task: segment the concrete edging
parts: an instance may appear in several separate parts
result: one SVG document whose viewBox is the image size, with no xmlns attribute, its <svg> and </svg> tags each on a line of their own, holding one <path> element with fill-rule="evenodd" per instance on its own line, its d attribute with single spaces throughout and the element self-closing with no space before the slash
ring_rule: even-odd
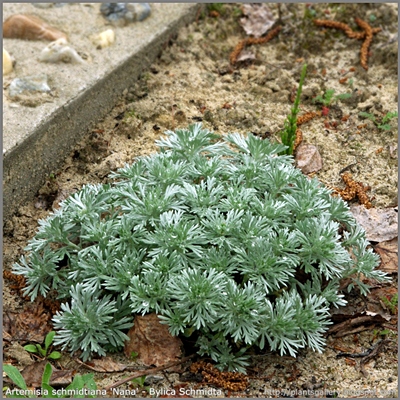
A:
<svg viewBox="0 0 400 400">
<path fill-rule="evenodd" d="M 152 63 L 169 41 L 177 32 L 180 27 L 193 21 L 197 14 L 201 5 L 193 3 L 188 4 L 174 4 L 175 9 L 168 11 L 168 18 L 160 16 L 162 24 L 157 26 L 157 33 L 152 30 L 149 34 L 150 40 L 132 47 L 132 52 L 111 68 L 101 77 L 88 84 L 84 89 L 65 100 L 63 104 L 56 105 L 52 111 L 37 124 L 29 127 L 22 137 L 16 137 L 13 143 L 3 150 L 3 221 L 9 219 L 23 203 L 32 199 L 43 184 L 50 173 L 60 167 L 66 156 L 89 129 L 112 109 L 120 98 L 124 89 L 131 85 L 139 76 Z M 7 129 L 18 129 L 18 116 L 16 121 L 5 118 L 3 128 L 5 138 L 7 134 Z M 17 123 L 17 128 L 5 125 Z M 144 31 L 146 22 L 142 22 Z M 3 116 L 7 116 L 6 108 Z M 31 111 L 27 106 L 27 112 Z M 155 28 L 150 26 L 149 30 Z"/>
</svg>

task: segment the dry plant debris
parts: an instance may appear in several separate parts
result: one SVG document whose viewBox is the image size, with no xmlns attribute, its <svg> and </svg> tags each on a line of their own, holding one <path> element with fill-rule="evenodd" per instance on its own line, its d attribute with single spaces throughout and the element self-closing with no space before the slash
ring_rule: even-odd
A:
<svg viewBox="0 0 400 400">
<path fill-rule="evenodd" d="M 24 277 L 20 275 L 13 274 L 10 270 L 3 270 L 3 278 L 13 283 L 9 286 L 11 290 L 15 290 L 19 297 L 25 300 L 29 300 L 29 297 L 24 295 L 23 290 L 26 286 L 26 281 Z M 58 311 L 60 310 L 61 304 L 59 300 L 53 300 L 49 298 L 43 298 L 43 296 L 38 296 L 38 301 L 50 312 L 52 316 Z"/>
<path fill-rule="evenodd" d="M 42 343 L 44 340 L 47 333 L 51 331 L 51 323 L 50 321 L 51 317 L 44 308 L 42 302 L 36 301 L 33 303 L 28 303 L 25 307 L 24 311 L 20 313 L 9 312 L 5 311 L 3 318 L 3 331 L 7 332 L 11 337 L 10 341 L 17 341 L 20 343 L 26 343 L 31 342 Z"/>
<path fill-rule="evenodd" d="M 133 352 L 138 354 L 137 358 L 146 365 L 154 365 L 159 366 L 176 361 L 181 357 L 181 351 L 182 343 L 179 338 L 170 334 L 167 325 L 161 324 L 157 314 L 153 313 L 142 316 L 138 315 L 135 316 L 134 325 L 128 333 L 130 340 L 125 343 L 125 355 L 129 358 Z"/>
<path fill-rule="evenodd" d="M 395 238 L 389 241 L 382 242 L 375 246 L 374 250 L 378 253 L 381 258 L 381 264 L 378 268 L 388 274 L 398 273 L 398 240 L 399 239 Z"/>
<path fill-rule="evenodd" d="M 318 112 L 308 112 L 298 117 L 296 122 L 298 127 L 299 126 L 315 118 L 315 117 L 319 117 L 322 115 L 321 111 L 316 111 Z M 293 150 L 295 151 L 296 149 L 302 141 L 303 139 L 302 131 L 298 128 L 296 131 L 296 138 L 294 143 Z"/>
<path fill-rule="evenodd" d="M 387 208 L 383 209 L 375 208 L 368 209 L 356 204 L 352 204 L 349 209 L 358 223 L 363 227 L 366 232 L 366 236 L 367 240 L 378 243 L 391 240 L 398 237 L 398 212 L 393 208 Z"/>
<path fill-rule="evenodd" d="M 275 20 L 271 11 L 267 3 L 257 3 L 255 4 L 246 4 L 242 5 L 242 11 L 245 17 L 240 19 L 240 23 L 245 31 L 247 35 L 251 35 L 255 37 L 260 37 L 268 31 L 274 24 Z"/>
<path fill-rule="evenodd" d="M 232 65 L 236 64 L 238 58 L 243 49 L 247 46 L 254 44 L 263 44 L 268 42 L 276 36 L 277 36 L 280 31 L 282 28 L 281 26 L 277 26 L 269 32 L 266 36 L 259 38 L 247 38 L 239 42 L 236 46 L 232 52 L 230 56 L 230 62 Z"/>
<path fill-rule="evenodd" d="M 355 21 L 359 27 L 363 29 L 365 32 L 365 38 L 361 48 L 361 63 L 362 67 L 366 70 L 368 70 L 368 52 L 370 45 L 372 41 L 373 34 L 373 30 L 370 25 L 366 22 L 358 18 L 355 18 Z"/>
<path fill-rule="evenodd" d="M 45 367 L 48 362 L 47 360 L 43 360 L 30 365 L 25 367 L 21 372 L 27 385 L 37 388 L 41 387 L 42 383 L 42 378 Z M 50 386 L 65 386 L 71 383 L 76 372 L 77 371 L 71 370 L 57 370 L 52 364 L 52 374 L 50 378 Z"/>
<path fill-rule="evenodd" d="M 384 350 L 387 345 L 391 343 L 391 341 L 387 339 L 386 340 L 382 340 L 377 343 L 373 346 L 372 351 L 363 358 L 360 362 L 360 369 L 364 376 L 367 377 L 369 375 L 365 368 L 365 364 L 367 363 L 382 351 Z"/>
<path fill-rule="evenodd" d="M 21 275 L 17 275 L 8 270 L 3 270 L 3 278 L 8 280 L 9 281 L 13 283 L 9 286 L 11 290 L 15 290 L 21 297 L 24 297 L 22 291 L 22 289 L 26 286 L 26 282 L 25 278 Z"/>
<path fill-rule="evenodd" d="M 362 312 L 351 316 L 351 319 L 342 322 L 334 325 L 328 330 L 328 334 L 333 336 L 335 338 L 343 337 L 352 334 L 357 333 L 368 330 L 372 330 L 375 325 L 379 325 L 386 322 L 386 319 L 379 314 L 375 313 Z"/>
<path fill-rule="evenodd" d="M 336 358 L 342 357 L 361 358 L 360 365 L 360 370 L 366 378 L 368 377 L 368 373 L 365 369 L 365 364 L 367 363 L 381 352 L 385 348 L 383 347 L 387 345 L 392 341 L 385 339 L 387 340 L 380 340 L 371 347 L 364 352 L 360 353 L 350 353 L 344 352 L 337 354 Z M 346 362 L 350 365 L 355 365 L 356 362 L 352 363 Z"/>
<path fill-rule="evenodd" d="M 128 368 L 127 365 L 115 362 L 111 357 L 103 357 L 100 359 L 94 359 L 85 363 L 78 359 L 79 358 L 74 359 L 80 364 L 93 371 L 100 372 L 120 372 L 124 371 Z"/>
<path fill-rule="evenodd" d="M 221 388 L 233 391 L 242 391 L 246 389 L 248 385 L 248 379 L 246 375 L 242 373 L 236 372 L 222 372 L 215 367 L 211 363 L 207 363 L 204 361 L 199 361 L 191 364 L 190 370 L 192 373 L 196 373 L 200 372 L 204 378 L 205 382 L 216 386 Z"/>
<path fill-rule="evenodd" d="M 356 32 L 352 30 L 350 26 L 344 23 L 336 21 L 328 20 L 323 20 L 315 19 L 314 21 L 315 25 L 325 27 L 338 29 L 344 31 L 346 35 L 350 38 L 359 39 L 364 39 L 361 49 L 360 59 L 362 67 L 366 70 L 368 70 L 368 52 L 372 39 L 373 35 L 381 31 L 381 28 L 372 28 L 367 22 L 360 19 L 356 17 L 355 20 L 356 24 L 364 31 L 360 32 Z"/>
<path fill-rule="evenodd" d="M 341 196 L 343 200 L 349 201 L 358 198 L 359 202 L 363 205 L 368 209 L 372 207 L 370 200 L 366 193 L 366 191 L 370 190 L 370 187 L 363 184 L 364 183 L 354 181 L 350 173 L 345 173 L 341 175 L 343 180 L 346 185 L 345 189 L 335 188 L 336 192 Z"/>
</svg>

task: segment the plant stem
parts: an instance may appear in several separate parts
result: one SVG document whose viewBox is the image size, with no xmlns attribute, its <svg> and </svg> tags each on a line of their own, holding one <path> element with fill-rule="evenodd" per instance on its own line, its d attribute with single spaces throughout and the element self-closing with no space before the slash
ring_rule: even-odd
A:
<svg viewBox="0 0 400 400">
<path fill-rule="evenodd" d="M 294 142 L 296 137 L 297 123 L 297 115 L 299 111 L 300 99 L 303 84 L 306 76 L 307 64 L 304 64 L 302 70 L 300 78 L 299 85 L 293 107 L 292 107 L 290 115 L 286 118 L 284 130 L 281 133 L 281 137 L 282 143 L 288 147 L 282 154 L 292 155 L 293 153 Z"/>
</svg>

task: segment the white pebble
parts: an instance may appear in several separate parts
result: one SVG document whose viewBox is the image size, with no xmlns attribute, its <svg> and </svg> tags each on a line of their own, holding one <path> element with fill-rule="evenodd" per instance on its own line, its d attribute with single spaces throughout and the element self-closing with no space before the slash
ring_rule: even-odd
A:
<svg viewBox="0 0 400 400">
<path fill-rule="evenodd" d="M 68 63 L 83 63 L 85 62 L 74 49 L 69 46 L 65 38 L 61 38 L 52 42 L 43 49 L 40 56 L 40 61 L 47 62 L 51 62 L 55 63 L 60 61 Z"/>
<path fill-rule="evenodd" d="M 93 42 L 99 50 L 100 49 L 101 49 L 109 46 L 115 42 L 115 34 L 114 30 L 110 29 L 108 29 L 93 37 Z"/>
<path fill-rule="evenodd" d="M 13 69 L 13 61 L 9 53 L 3 47 L 3 75 L 9 74 Z"/>
</svg>

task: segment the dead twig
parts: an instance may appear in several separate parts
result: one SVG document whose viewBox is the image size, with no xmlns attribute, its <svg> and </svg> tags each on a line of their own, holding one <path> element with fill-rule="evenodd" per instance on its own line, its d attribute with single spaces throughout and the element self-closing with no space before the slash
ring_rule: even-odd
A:
<svg viewBox="0 0 400 400">
<path fill-rule="evenodd" d="M 383 340 L 380 340 L 371 347 L 364 352 L 360 353 L 352 353 L 342 352 L 336 355 L 336 358 L 345 357 L 357 358 L 360 357 L 360 358 L 370 356 L 375 349 L 381 344 Z"/>
<path fill-rule="evenodd" d="M 153 374 L 171 367 L 179 365 L 189 360 L 195 356 L 197 354 L 193 354 L 191 355 L 180 360 L 181 361 L 172 362 L 168 364 L 162 366 L 149 369 L 145 370 L 138 371 L 130 376 L 119 381 L 113 384 L 106 387 L 105 386 L 105 390 L 110 390 L 121 385 L 130 381 L 133 379 L 146 375 L 151 374 Z"/>
<path fill-rule="evenodd" d="M 345 336 L 354 333 L 369 329 L 370 329 L 372 324 L 377 324 L 382 323 L 387 321 L 383 317 L 378 314 L 373 316 L 369 315 L 364 315 L 358 316 L 349 320 L 344 321 L 333 326 L 326 332 L 336 338 Z"/>
<path fill-rule="evenodd" d="M 384 346 L 392 341 L 388 339 L 384 339 L 386 340 L 382 340 L 375 344 L 371 350 L 360 362 L 360 369 L 364 376 L 368 378 L 368 373 L 365 369 L 365 364 L 367 363 L 374 357 L 382 351 Z"/>
<path fill-rule="evenodd" d="M 233 66 L 237 61 L 237 59 L 240 54 L 245 47 L 249 45 L 256 44 L 262 44 L 266 43 L 276 36 L 282 28 L 281 26 L 277 26 L 269 32 L 266 36 L 258 38 L 247 38 L 239 42 L 236 46 L 232 52 L 230 56 L 230 62 Z"/>
</svg>

